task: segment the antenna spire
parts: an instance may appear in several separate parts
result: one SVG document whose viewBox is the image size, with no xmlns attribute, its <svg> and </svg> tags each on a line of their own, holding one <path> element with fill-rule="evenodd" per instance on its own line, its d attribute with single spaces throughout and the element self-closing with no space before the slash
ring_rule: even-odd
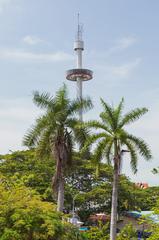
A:
<svg viewBox="0 0 159 240">
<path fill-rule="evenodd" d="M 80 14 L 78 12 L 78 27 L 79 25 L 79 20 Z"/>
<path fill-rule="evenodd" d="M 80 23 L 80 16 L 79 12 L 77 16 L 78 20 L 78 26 L 77 35 L 77 39 L 75 40 L 79 41 L 82 41 L 83 25 Z"/>
</svg>

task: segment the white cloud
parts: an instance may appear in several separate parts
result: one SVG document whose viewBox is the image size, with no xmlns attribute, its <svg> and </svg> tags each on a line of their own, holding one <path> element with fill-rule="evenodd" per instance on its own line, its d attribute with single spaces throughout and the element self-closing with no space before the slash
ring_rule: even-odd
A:
<svg viewBox="0 0 159 240">
<path fill-rule="evenodd" d="M 124 78 L 129 76 L 136 67 L 141 63 L 141 59 L 139 58 L 138 57 L 135 61 L 120 65 L 121 66 L 114 66 L 110 67 L 110 72 L 112 75 Z"/>
<path fill-rule="evenodd" d="M 49 62 L 54 62 L 65 61 L 72 60 L 73 58 L 73 56 L 69 54 L 64 52 L 46 53 L 39 53 L 31 52 L 23 50 L 15 49 L 0 49 L 0 59 L 18 60 L 36 61 Z"/>
<path fill-rule="evenodd" d="M 115 45 L 108 49 L 106 55 L 109 56 L 110 56 L 110 55 L 115 53 L 126 49 L 134 45 L 138 40 L 136 37 L 130 36 L 126 36 L 128 37 L 124 37 L 120 39 L 115 42 Z"/>
<path fill-rule="evenodd" d="M 23 38 L 23 42 L 29 45 L 35 45 L 43 42 L 45 41 L 35 36 L 28 35 Z"/>
<path fill-rule="evenodd" d="M 129 37 L 125 37 L 119 40 L 117 44 L 116 48 L 120 49 L 124 49 L 128 48 L 133 45 L 137 42 L 137 38 L 136 37 L 128 36 Z"/>
<path fill-rule="evenodd" d="M 104 72 L 103 76 L 107 76 L 108 79 L 111 79 L 115 77 L 116 80 L 117 76 L 119 78 L 126 78 L 130 76 L 132 74 L 136 67 L 138 67 L 141 62 L 141 58 L 136 58 L 135 60 L 124 64 L 116 65 L 101 64 L 97 65 L 97 64 L 93 67 L 99 71 Z"/>
</svg>

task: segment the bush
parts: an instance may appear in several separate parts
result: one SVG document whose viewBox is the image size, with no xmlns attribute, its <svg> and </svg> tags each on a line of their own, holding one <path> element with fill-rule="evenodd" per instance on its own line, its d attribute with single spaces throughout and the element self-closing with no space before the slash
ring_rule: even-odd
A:
<svg viewBox="0 0 159 240">
<path fill-rule="evenodd" d="M 129 239 L 133 240 L 137 240 L 136 231 L 131 224 L 129 224 L 125 226 L 118 235 L 117 238 L 117 240 L 131 240 Z"/>
<path fill-rule="evenodd" d="M 92 240 L 109 240 L 109 228 L 108 224 L 102 225 L 102 223 L 99 223 L 99 226 L 93 227 L 91 227 L 89 231 L 84 234 L 84 236 L 87 238 L 85 239 Z"/>
<path fill-rule="evenodd" d="M 18 182 L 13 184 L 12 182 L 7 180 L 1 176 L 0 179 L 0 239 L 3 240 L 62 240 L 82 240 L 82 236 L 76 237 L 79 233 L 77 229 L 70 224 L 62 221 L 62 215 L 56 212 L 56 206 L 51 203 L 46 202 L 42 201 L 39 195 L 33 190 L 23 185 L 23 183 Z"/>
</svg>

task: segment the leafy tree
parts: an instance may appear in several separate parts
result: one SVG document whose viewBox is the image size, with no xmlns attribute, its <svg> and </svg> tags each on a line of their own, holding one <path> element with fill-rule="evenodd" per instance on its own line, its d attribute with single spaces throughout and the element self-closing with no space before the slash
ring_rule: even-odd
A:
<svg viewBox="0 0 159 240">
<path fill-rule="evenodd" d="M 132 200 L 132 205 L 135 210 L 143 211 L 142 210 L 148 211 L 152 210 L 152 208 L 156 206 L 157 201 L 159 198 L 159 187 L 155 186 L 156 187 L 150 187 L 146 189 L 140 189 L 136 187 L 135 186 L 132 192 L 133 193 Z"/>
<path fill-rule="evenodd" d="M 86 160 L 81 161 L 77 160 L 75 165 L 65 178 L 66 182 L 65 187 L 65 208 L 68 212 L 72 209 L 73 197 L 77 194 L 75 201 L 75 207 L 82 221 L 87 221 L 90 214 L 104 212 L 110 215 L 111 203 L 112 179 L 112 167 L 101 162 L 98 179 L 95 174 L 95 167 L 90 161 Z M 43 200 L 52 202 L 51 184 L 50 180 L 55 171 L 55 162 L 53 162 L 52 158 L 43 158 L 37 157 L 35 150 L 28 150 L 24 151 L 17 151 L 6 155 L 0 156 L 0 171 L 6 178 L 14 176 L 14 181 L 20 181 L 27 187 L 29 187 L 37 191 L 41 196 Z M 120 175 L 119 183 L 118 213 L 121 214 L 125 211 L 130 210 L 150 210 L 157 205 L 156 204 L 159 197 L 159 187 L 150 187 L 147 189 L 140 189 L 126 177 L 124 175 Z M 56 204 L 56 198 L 52 201 Z"/>
<path fill-rule="evenodd" d="M 37 155 L 34 149 L 31 150 L 19 151 L 12 152 L 9 154 L 4 155 L 0 156 L 0 171 L 4 176 L 9 177 L 16 176 L 16 178 L 23 182 L 25 186 L 30 187 L 35 190 L 38 191 L 43 198 L 44 199 L 48 201 L 52 201 L 51 191 L 50 186 L 50 180 L 55 170 L 55 165 L 51 158 L 47 157 L 48 158 L 43 158 L 37 157 Z"/>
<path fill-rule="evenodd" d="M 158 223 L 152 223 L 151 221 L 151 229 L 150 227 L 149 232 L 151 232 L 152 233 L 150 237 L 147 239 L 151 240 L 155 240 L 159 239 L 159 227 Z M 152 210 L 153 210 L 155 214 L 159 216 L 159 200 L 158 198 L 156 205 Z"/>
<path fill-rule="evenodd" d="M 21 181 L 17 181 L 13 178 L 8 179 L 1 175 L 0 178 L 0 239 L 5 240 L 59 240 L 63 239 L 68 240 L 77 240 L 76 235 L 79 235 L 78 239 L 82 239 L 76 228 L 69 224 L 61 221 L 63 216 L 55 210 L 56 206 L 51 203 L 41 201 L 40 195 L 30 188 L 25 187 Z"/>
<path fill-rule="evenodd" d="M 79 109 L 87 110 L 91 108 L 92 104 L 90 99 L 80 100 L 75 100 L 71 101 L 68 97 L 66 86 L 64 85 L 61 89 L 57 91 L 56 96 L 53 98 L 47 93 L 40 94 L 37 92 L 34 93 L 34 103 L 39 107 L 45 110 L 45 113 L 41 117 L 36 120 L 36 124 L 32 127 L 25 136 L 23 141 L 25 146 L 32 147 L 36 147 L 38 153 L 40 157 L 47 154 L 51 154 L 56 161 L 56 168 L 54 176 L 52 179 L 52 184 L 54 190 L 55 188 L 58 194 L 57 207 L 57 211 L 62 211 L 64 202 L 64 191 L 65 177 L 66 171 L 70 168 L 72 161 L 72 152 L 75 142 L 83 143 L 84 139 L 86 136 L 84 131 L 80 131 L 75 127 L 79 121 L 75 116 L 75 115 Z"/>
<path fill-rule="evenodd" d="M 91 163 L 91 162 L 87 160 L 87 161 L 83 160 L 82 164 L 78 166 L 73 170 L 71 174 L 67 176 L 66 181 L 67 185 L 66 186 L 66 203 L 65 205 L 67 209 L 71 210 L 72 208 L 73 199 L 76 195 L 75 202 L 75 206 L 76 210 L 82 221 L 86 221 L 90 214 L 97 212 L 109 212 L 110 207 L 111 193 L 112 168 L 109 166 L 105 164 L 101 164 L 101 170 L 99 175 L 97 179 L 95 173 L 95 168 Z"/>
<path fill-rule="evenodd" d="M 137 235 L 136 231 L 131 224 L 129 224 L 125 226 L 124 227 L 118 235 L 117 238 L 117 240 L 131 240 L 129 239 L 133 240 L 137 240 Z"/>
<path fill-rule="evenodd" d="M 84 235 L 86 236 L 88 240 L 108 240 L 109 238 L 109 228 L 108 224 L 102 225 L 103 224 L 99 222 L 99 226 L 91 227 L 90 230 Z"/>
<path fill-rule="evenodd" d="M 116 233 L 117 211 L 118 189 L 119 176 L 122 158 L 123 153 L 129 151 L 131 159 L 130 163 L 133 171 L 136 172 L 137 168 L 138 152 L 142 156 L 148 161 L 151 157 L 151 153 L 149 148 L 147 144 L 140 138 L 138 138 L 133 135 L 128 133 L 125 128 L 128 125 L 138 119 L 148 111 L 146 108 L 137 108 L 131 111 L 124 115 L 123 114 L 124 100 L 123 102 L 123 98 L 117 107 L 111 106 L 105 102 L 101 98 L 101 103 L 103 107 L 103 111 L 100 115 L 101 121 L 89 121 L 82 125 L 92 129 L 101 130 L 97 133 L 95 133 L 88 137 L 84 148 L 83 147 L 83 152 L 91 145 L 97 142 L 94 151 L 93 160 L 98 166 L 100 162 L 105 156 L 109 164 L 113 160 L 114 167 L 113 176 L 112 206 L 111 216 L 110 237 L 111 240 L 116 240 Z"/>
<path fill-rule="evenodd" d="M 84 160 L 80 161 L 78 160 L 74 166 L 72 166 L 72 171 L 69 172 L 65 178 L 66 183 L 65 186 L 65 208 L 68 212 L 72 209 L 73 197 L 77 194 L 75 201 L 75 207 L 82 221 L 87 221 L 90 214 L 94 213 L 105 212 L 110 215 L 111 202 L 112 180 L 112 167 L 101 162 L 98 179 L 95 174 L 95 166 L 89 161 Z M 0 156 L 0 173 L 1 173 L 8 178 L 14 176 L 14 180 L 22 182 L 26 187 L 30 187 L 38 192 L 41 196 L 43 200 L 52 202 L 51 184 L 50 180 L 55 171 L 55 162 L 53 162 L 52 158 L 43 158 L 37 157 L 35 150 L 27 150 L 25 151 L 17 151 L 6 155 Z M 129 210 L 151 210 L 156 204 L 156 202 L 159 197 L 159 187 L 150 187 L 147 189 L 141 189 L 137 187 L 127 178 L 123 175 L 120 175 L 119 184 L 118 213 Z M 56 203 L 56 199 L 54 199 L 53 203 Z M 77 152 L 76 154 L 75 153 L 77 159 Z"/>
</svg>

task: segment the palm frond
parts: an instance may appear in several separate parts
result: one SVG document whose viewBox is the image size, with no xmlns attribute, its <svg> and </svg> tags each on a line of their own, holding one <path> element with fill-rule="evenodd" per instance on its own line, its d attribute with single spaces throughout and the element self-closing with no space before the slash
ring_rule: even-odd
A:
<svg viewBox="0 0 159 240">
<path fill-rule="evenodd" d="M 137 168 L 138 158 L 134 144 L 129 140 L 127 139 L 126 138 L 124 142 L 123 142 L 126 146 L 129 151 L 129 152 L 131 159 L 130 164 L 133 172 L 135 173 L 137 172 Z"/>
<path fill-rule="evenodd" d="M 68 97 L 68 93 L 67 88 L 65 84 L 63 84 L 63 85 L 56 93 L 55 99 L 56 101 L 56 106 L 60 106 L 58 107 L 62 108 L 60 107 L 64 108 L 62 109 L 66 111 L 70 103 L 70 99 Z"/>
<path fill-rule="evenodd" d="M 112 132 L 110 128 L 109 128 L 104 124 L 96 120 L 92 120 L 85 122 L 81 124 L 78 126 L 79 128 L 86 127 L 93 129 L 102 130 L 106 131 L 108 134 L 112 134 Z"/>
<path fill-rule="evenodd" d="M 85 127 L 79 129 L 79 128 L 74 127 L 72 130 L 74 133 L 74 138 L 79 145 L 80 150 L 84 145 L 86 141 L 89 136 L 89 129 Z"/>
<path fill-rule="evenodd" d="M 68 117 L 65 122 L 66 126 L 72 130 L 77 127 L 77 129 L 80 124 L 81 124 L 79 120 L 75 117 Z"/>
<path fill-rule="evenodd" d="M 127 134 L 127 139 L 129 139 L 135 146 L 138 150 L 141 156 L 143 156 L 146 160 L 150 160 L 152 158 L 151 151 L 149 147 L 143 139 L 139 138 L 136 137 L 130 134 Z"/>
<path fill-rule="evenodd" d="M 86 98 L 82 98 L 84 99 L 80 100 L 81 107 L 83 112 L 87 112 L 89 110 L 93 108 L 93 104 L 91 99 L 88 97 Z"/>
<path fill-rule="evenodd" d="M 42 157 L 46 156 L 50 156 L 50 155 L 53 151 L 53 147 L 51 143 L 51 137 L 52 133 L 51 128 L 47 127 L 49 128 L 45 129 L 45 132 L 44 130 L 39 140 L 38 145 L 36 150 L 37 156 Z"/>
<path fill-rule="evenodd" d="M 69 108 L 68 109 L 68 115 L 74 114 L 77 113 L 81 108 L 83 112 L 87 112 L 89 110 L 93 108 L 93 106 L 92 102 L 90 98 L 85 98 L 83 99 L 73 100 L 70 104 Z"/>
<path fill-rule="evenodd" d="M 94 152 L 93 153 L 93 162 L 96 163 L 101 162 L 101 161 L 103 158 L 105 151 L 105 149 L 108 143 L 111 139 L 110 137 L 106 138 L 105 138 L 99 142 L 95 148 Z"/>
<path fill-rule="evenodd" d="M 100 140 L 107 137 L 108 135 L 104 132 L 100 133 L 98 133 L 90 135 L 86 140 L 86 141 L 82 149 L 81 150 L 81 154 L 85 153 L 91 145 L 97 141 L 98 140 Z"/>
<path fill-rule="evenodd" d="M 103 151 L 105 139 L 101 141 L 97 144 L 97 145 L 93 153 L 92 160 L 91 158 L 92 163 L 95 167 L 96 168 L 96 172 L 95 174 L 97 178 L 99 176 L 100 168 L 100 164 L 103 157 Z"/>
<path fill-rule="evenodd" d="M 114 108 L 114 114 L 113 115 L 115 119 L 116 125 L 115 123 L 117 129 L 120 120 L 122 116 L 122 111 L 124 107 L 124 98 L 122 98 L 119 104 L 115 110 Z"/>
<path fill-rule="evenodd" d="M 42 132 L 45 128 L 47 123 L 47 119 L 46 116 L 43 116 L 41 117 L 36 120 L 36 124 L 29 129 L 28 131 L 24 136 L 23 141 L 23 145 L 29 147 L 35 147 L 37 144 L 39 140 L 40 136 Z"/>
<path fill-rule="evenodd" d="M 113 149 L 112 151 L 113 145 L 113 139 L 109 140 L 111 141 L 108 141 L 107 145 L 105 147 L 104 151 L 104 155 L 106 158 L 108 164 L 111 164 L 113 157 Z"/>
<path fill-rule="evenodd" d="M 100 118 L 101 118 L 103 123 L 105 126 L 106 127 L 109 129 L 111 129 L 111 131 L 114 131 L 115 129 L 115 123 L 113 126 L 112 121 L 112 120 L 110 116 L 107 112 L 103 111 L 105 112 L 101 112 L 100 114 Z M 115 119 L 114 120 L 115 122 Z"/>
<path fill-rule="evenodd" d="M 34 91 L 36 92 L 33 92 L 33 102 L 39 107 L 43 109 L 52 108 L 54 108 L 55 104 L 55 100 L 53 99 L 49 93 L 44 93 L 40 94 L 38 91 Z"/>
<path fill-rule="evenodd" d="M 104 109 L 104 112 L 100 114 L 102 115 L 99 116 L 104 117 L 104 114 L 106 118 L 107 116 L 107 121 L 109 121 L 109 124 L 112 128 L 114 130 L 116 126 L 115 122 L 114 113 L 114 109 L 107 103 L 101 98 L 101 102 Z"/>
<path fill-rule="evenodd" d="M 148 112 L 148 109 L 146 108 L 137 108 L 133 110 L 126 114 L 125 115 L 119 124 L 119 128 L 123 128 L 122 127 L 131 123 L 132 123 L 137 120 L 143 115 L 147 112 Z"/>
</svg>

